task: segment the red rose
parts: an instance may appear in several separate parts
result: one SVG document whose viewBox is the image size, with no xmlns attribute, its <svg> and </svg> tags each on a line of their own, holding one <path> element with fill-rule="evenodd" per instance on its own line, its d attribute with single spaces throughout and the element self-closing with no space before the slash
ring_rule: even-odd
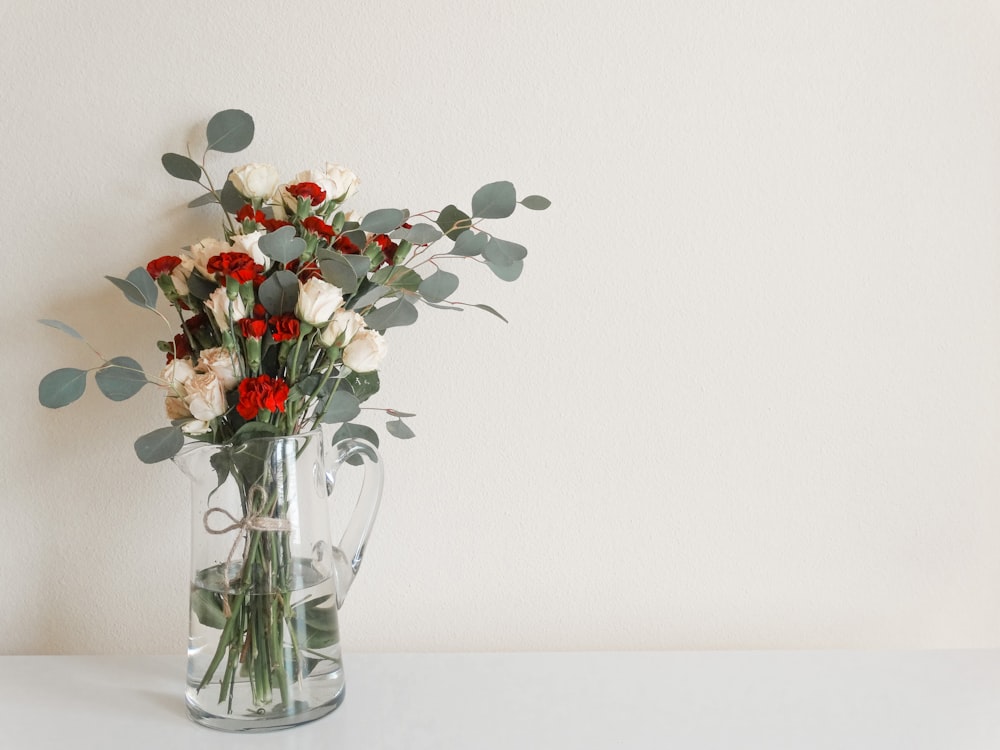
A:
<svg viewBox="0 0 1000 750">
<path fill-rule="evenodd" d="M 317 216 L 309 216 L 302 221 L 302 225 L 305 230 L 318 235 L 328 241 L 332 238 L 334 232 L 333 228 Z"/>
<path fill-rule="evenodd" d="M 237 323 L 244 338 L 248 338 L 261 339 L 267 330 L 267 324 L 265 320 L 256 318 L 241 318 Z"/>
<path fill-rule="evenodd" d="M 255 209 L 251 204 L 246 204 L 237 212 L 236 217 L 239 222 L 252 221 L 258 224 L 263 224 L 266 220 L 263 212 Z"/>
<path fill-rule="evenodd" d="M 277 342 L 296 339 L 299 335 L 300 328 L 299 321 L 293 314 L 283 314 L 271 317 L 270 322 L 274 341 Z"/>
<path fill-rule="evenodd" d="M 340 235 L 333 244 L 333 248 L 342 254 L 360 254 L 360 249 L 345 235 Z"/>
<path fill-rule="evenodd" d="M 146 267 L 147 273 L 155 280 L 161 276 L 166 274 L 170 274 L 177 266 L 181 264 L 181 259 L 176 256 L 163 256 L 149 262 Z"/>
<path fill-rule="evenodd" d="M 257 377 L 246 378 L 239 383 L 239 400 L 236 407 L 237 411 L 244 419 L 249 420 L 256 418 L 259 410 L 264 409 L 271 412 L 277 411 L 285 412 L 285 404 L 289 391 L 287 383 L 282 378 L 272 378 L 267 375 L 261 375 Z"/>
<path fill-rule="evenodd" d="M 235 280 L 240 283 L 252 282 L 256 274 L 256 266 L 252 257 L 243 253 L 233 252 L 225 252 L 210 258 L 205 266 L 211 274 L 222 274 Z"/>
<path fill-rule="evenodd" d="M 311 205 L 315 207 L 323 203 L 326 199 L 326 191 L 316 183 L 308 182 L 303 182 L 292 185 L 286 187 L 287 192 L 297 198 L 304 198 L 309 200 Z"/>
</svg>

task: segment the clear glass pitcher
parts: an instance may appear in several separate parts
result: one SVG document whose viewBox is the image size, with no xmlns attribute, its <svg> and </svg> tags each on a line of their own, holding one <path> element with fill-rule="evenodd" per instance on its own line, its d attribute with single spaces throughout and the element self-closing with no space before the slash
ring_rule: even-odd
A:
<svg viewBox="0 0 1000 750">
<path fill-rule="evenodd" d="M 281 728 L 316 719 L 334 710 L 343 700 L 345 687 L 340 648 L 338 612 L 359 568 L 380 501 L 382 485 L 382 462 L 372 445 L 352 438 L 335 443 L 332 452 L 325 450 L 322 430 L 288 436 L 250 439 L 236 446 L 204 444 L 182 450 L 174 460 L 192 481 L 192 575 L 186 699 L 190 715 L 196 722 L 218 729 L 233 731 Z M 345 462 L 364 464 L 364 481 L 352 515 L 337 545 L 331 529 L 330 500 L 337 472 Z"/>
</svg>

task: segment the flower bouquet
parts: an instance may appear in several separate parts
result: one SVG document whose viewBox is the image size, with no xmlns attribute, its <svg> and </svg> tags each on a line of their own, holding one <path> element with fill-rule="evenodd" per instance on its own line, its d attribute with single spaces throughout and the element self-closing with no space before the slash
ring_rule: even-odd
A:
<svg viewBox="0 0 1000 750">
<path fill-rule="evenodd" d="M 445 268 L 458 263 L 481 265 L 506 282 L 520 277 L 526 248 L 484 230 L 481 221 L 509 217 L 518 204 L 537 211 L 549 207 L 548 199 L 533 195 L 518 200 L 511 182 L 493 182 L 474 192 L 468 213 L 453 205 L 418 215 L 393 207 L 358 214 L 344 207 L 360 186 L 355 173 L 331 163 L 282 182 L 275 167 L 254 162 L 231 170 L 218 188 L 205 167 L 209 152 L 237 153 L 251 144 L 255 123 L 245 111 L 225 110 L 210 119 L 200 163 L 188 155 L 166 153 L 161 161 L 168 174 L 204 188 L 189 206 L 219 205 L 223 211 L 222 238 L 206 238 L 109 281 L 132 303 L 162 317 L 171 333 L 156 344 L 167 360 L 157 375 L 147 374 L 136 360 L 126 356 L 104 359 L 92 369 L 60 368 L 46 375 L 39 384 L 39 401 L 48 408 L 64 407 L 82 397 L 90 372 L 103 395 L 115 401 L 128 399 L 150 384 L 162 390 L 168 424 L 135 440 L 135 453 L 146 464 L 172 458 L 182 466 L 193 446 L 207 446 L 209 482 L 201 493 L 206 506 L 196 513 L 195 531 L 220 538 L 208 561 L 195 566 L 192 600 L 192 634 L 197 628 L 199 659 L 191 662 L 189 699 L 216 683 L 221 713 L 276 713 L 312 717 L 294 685 L 338 666 L 335 612 L 360 561 L 366 530 L 352 560 L 328 543 L 324 550 L 335 562 L 323 568 L 323 543 L 304 550 L 296 524 L 308 511 L 299 505 L 308 468 L 300 463 L 322 439 L 321 424 L 338 425 L 331 443 L 355 442 L 339 458 L 355 463 L 379 446 L 378 433 L 356 420 L 365 402 L 380 390 L 378 370 L 387 353 L 386 330 L 415 323 L 420 306 L 458 310 L 470 305 L 501 317 L 491 306 L 453 301 L 460 278 Z M 397 439 L 413 437 L 406 412 L 381 408 L 389 417 L 385 430 Z M 43 319 L 43 323 L 83 341 L 79 333 L 63 322 Z M 161 293 L 169 305 L 174 323 L 157 309 Z M 329 578 L 334 581 L 328 589 L 314 588 Z"/>
</svg>

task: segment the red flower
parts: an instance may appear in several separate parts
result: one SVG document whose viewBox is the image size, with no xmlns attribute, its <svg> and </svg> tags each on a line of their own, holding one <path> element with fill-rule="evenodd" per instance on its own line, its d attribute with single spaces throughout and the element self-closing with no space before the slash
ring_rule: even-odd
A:
<svg viewBox="0 0 1000 750">
<path fill-rule="evenodd" d="M 255 210 L 251 204 L 246 204 L 237 212 L 236 217 L 239 222 L 252 221 L 258 224 L 264 224 L 266 220 L 264 213 L 261 211 Z"/>
<path fill-rule="evenodd" d="M 333 248 L 342 254 L 360 254 L 361 250 L 345 235 L 340 235 L 333 244 Z"/>
<path fill-rule="evenodd" d="M 267 324 L 265 320 L 257 318 L 242 318 L 237 323 L 244 338 L 248 338 L 261 339 L 267 330 Z"/>
<path fill-rule="evenodd" d="M 167 351 L 166 360 L 168 364 L 176 357 L 182 359 L 193 354 L 188 339 L 184 333 L 180 333 L 175 335 L 173 340 L 172 351 Z"/>
<path fill-rule="evenodd" d="M 234 252 L 227 252 L 211 257 L 205 266 L 209 272 L 215 274 L 221 274 L 234 279 L 241 284 L 252 281 L 256 274 L 256 267 L 252 257 L 244 253 Z"/>
<path fill-rule="evenodd" d="M 373 237 L 373 241 L 377 243 L 379 246 L 385 259 L 385 263 L 392 265 L 395 254 L 398 249 L 398 244 L 394 242 L 385 234 L 380 234 Z"/>
<path fill-rule="evenodd" d="M 189 318 L 184 322 L 189 331 L 194 332 L 206 326 L 209 322 L 206 314 L 200 313 Z"/>
<path fill-rule="evenodd" d="M 274 316 L 270 319 L 274 342 L 278 342 L 295 339 L 299 336 L 300 328 L 299 321 L 293 314 L 284 314 L 280 315 Z"/>
<path fill-rule="evenodd" d="M 265 307 L 260 303 L 258 302 L 253 305 L 252 315 L 253 317 L 262 319 L 266 317 L 267 311 Z"/>
<path fill-rule="evenodd" d="M 163 256 L 149 262 L 146 267 L 147 273 L 155 280 L 161 276 L 166 274 L 170 274 L 177 266 L 181 264 L 181 259 L 176 256 Z"/>
<path fill-rule="evenodd" d="M 304 198 L 309 200 L 311 205 L 315 207 L 323 203 L 326 199 L 326 191 L 316 183 L 308 182 L 303 182 L 292 185 L 286 187 L 287 192 L 297 198 Z"/>
<path fill-rule="evenodd" d="M 303 229 L 318 235 L 329 242 L 334 233 L 333 228 L 317 216 L 308 216 L 302 222 Z"/>
<path fill-rule="evenodd" d="M 277 219 L 265 219 L 259 223 L 264 225 L 266 231 L 271 232 L 285 226 L 292 226 L 289 222 Z"/>
<path fill-rule="evenodd" d="M 256 418 L 259 410 L 264 409 L 271 412 L 277 411 L 285 412 L 285 404 L 289 391 L 289 385 L 281 378 L 272 378 L 266 375 L 242 379 L 239 385 L 239 398 L 236 408 L 238 412 L 244 419 L 249 420 Z"/>
</svg>

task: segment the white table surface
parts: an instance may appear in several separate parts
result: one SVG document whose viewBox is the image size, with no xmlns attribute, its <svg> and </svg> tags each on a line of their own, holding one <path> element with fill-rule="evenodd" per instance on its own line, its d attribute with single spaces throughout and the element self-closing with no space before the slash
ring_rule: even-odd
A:
<svg viewBox="0 0 1000 750">
<path fill-rule="evenodd" d="M 347 696 L 343 705 L 328 717 L 295 728 L 251 735 L 222 733 L 188 721 L 183 700 L 184 656 L 122 657 L 100 656 L 0 656 L 0 748 L 136 748 L 140 750 L 203 748 L 330 748 L 335 750 L 525 748 L 580 750 L 591 748 L 664 748 L 736 750 L 742 748 L 1000 750 L 1000 650 L 880 652 L 823 651 L 422 654 L 346 654 Z"/>
</svg>

